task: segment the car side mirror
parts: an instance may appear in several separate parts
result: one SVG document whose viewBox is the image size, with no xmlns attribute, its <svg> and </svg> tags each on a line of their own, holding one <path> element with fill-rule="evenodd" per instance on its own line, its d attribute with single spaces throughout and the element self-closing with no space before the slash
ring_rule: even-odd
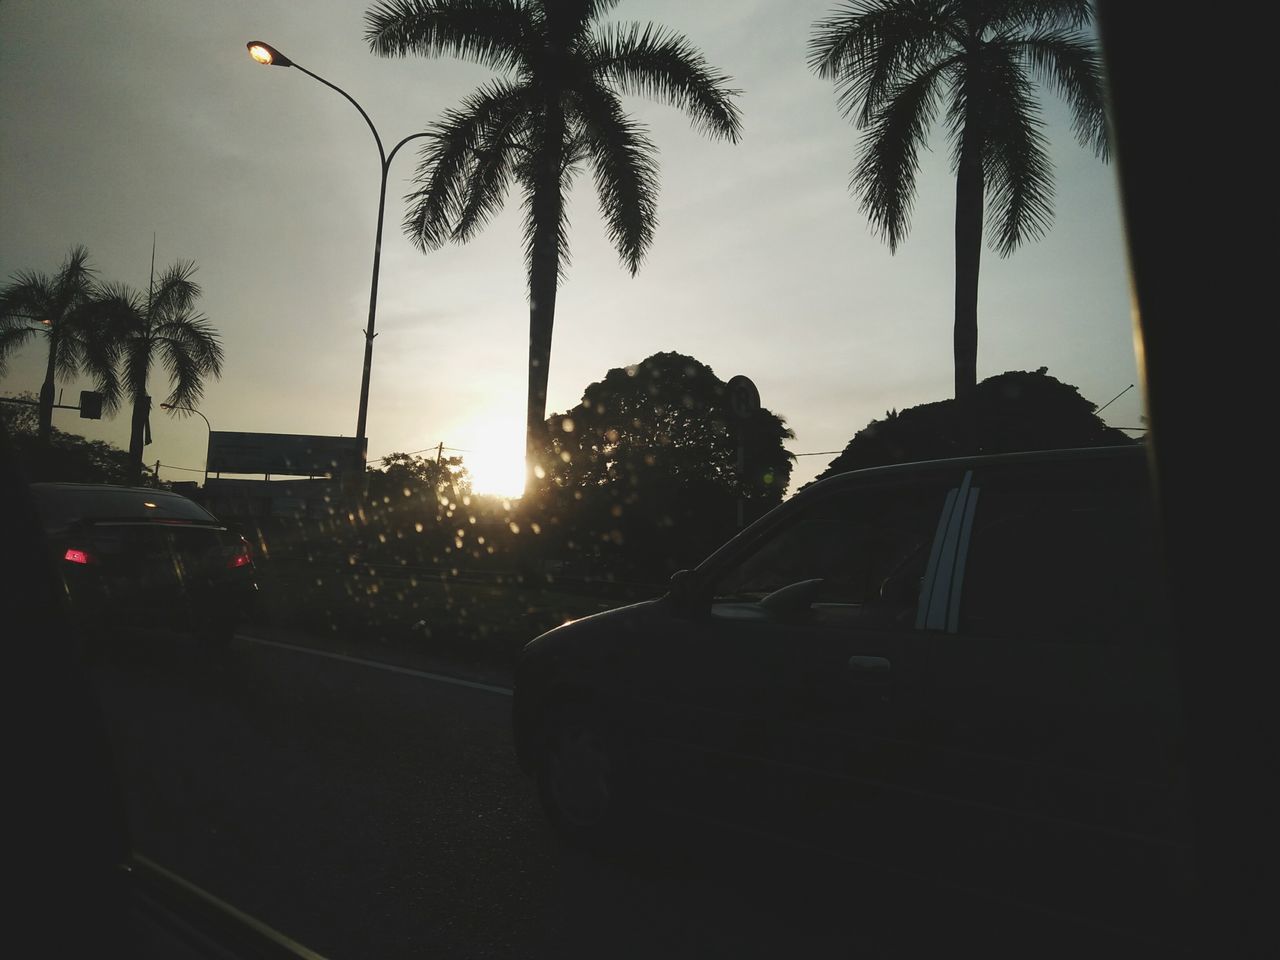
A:
<svg viewBox="0 0 1280 960">
<path fill-rule="evenodd" d="M 699 604 L 699 599 L 692 570 L 683 569 L 675 572 L 670 579 L 668 594 L 673 606 L 683 612 L 692 612 Z"/>
<path fill-rule="evenodd" d="M 785 621 L 803 617 L 809 614 L 813 603 L 819 598 L 825 580 L 818 578 L 799 581 L 785 586 L 770 593 L 759 601 L 759 606 L 770 618 Z"/>
</svg>

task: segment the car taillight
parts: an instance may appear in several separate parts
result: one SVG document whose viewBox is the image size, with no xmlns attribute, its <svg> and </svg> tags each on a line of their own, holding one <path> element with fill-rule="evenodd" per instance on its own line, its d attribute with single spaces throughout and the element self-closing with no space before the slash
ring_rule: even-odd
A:
<svg viewBox="0 0 1280 960">
<path fill-rule="evenodd" d="M 246 566 L 252 564 L 252 557 L 250 545 L 246 539 L 241 536 L 240 541 L 228 563 L 228 567 L 233 569 Z"/>
<path fill-rule="evenodd" d="M 63 559 L 69 562 L 80 564 L 88 564 L 92 561 L 90 555 L 85 551 L 73 548 L 66 549 Z"/>
</svg>

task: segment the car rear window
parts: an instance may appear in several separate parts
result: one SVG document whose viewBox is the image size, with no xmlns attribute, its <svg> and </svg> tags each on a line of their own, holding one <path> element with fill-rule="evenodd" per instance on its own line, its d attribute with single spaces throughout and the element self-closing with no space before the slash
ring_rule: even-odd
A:
<svg viewBox="0 0 1280 960">
<path fill-rule="evenodd" d="M 31 488 L 46 531 L 61 529 L 78 520 L 87 519 L 170 519 L 209 522 L 216 520 L 212 515 L 195 503 L 178 495 L 156 491 L 143 491 L 124 488 L 40 486 L 36 485 Z"/>
</svg>

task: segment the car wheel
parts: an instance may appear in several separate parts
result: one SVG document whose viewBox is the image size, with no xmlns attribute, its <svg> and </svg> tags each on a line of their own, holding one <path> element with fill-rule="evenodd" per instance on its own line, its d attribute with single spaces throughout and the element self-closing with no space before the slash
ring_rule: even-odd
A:
<svg viewBox="0 0 1280 960">
<path fill-rule="evenodd" d="M 538 766 L 537 779 L 541 800 L 552 824 L 565 839 L 580 845 L 594 846 L 617 839 L 627 805 L 623 794 L 622 757 L 615 732 L 593 708 L 577 704 L 563 706 L 553 711 L 546 726 L 543 752 Z"/>
</svg>

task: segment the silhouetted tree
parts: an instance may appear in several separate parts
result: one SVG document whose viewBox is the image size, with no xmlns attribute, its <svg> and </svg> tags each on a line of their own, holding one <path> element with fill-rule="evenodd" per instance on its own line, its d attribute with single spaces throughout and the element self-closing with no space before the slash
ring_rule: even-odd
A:
<svg viewBox="0 0 1280 960">
<path fill-rule="evenodd" d="M 107 319 L 113 355 L 123 371 L 104 391 L 104 409 L 115 410 L 124 398 L 133 404 L 129 454 L 135 479 L 143 470 L 142 458 L 151 404 L 147 383 L 153 364 L 161 364 L 172 388 L 165 402 L 173 405 L 175 416 L 187 416 L 202 398 L 206 378 L 221 376 L 223 353 L 218 334 L 206 318 L 194 309 L 202 290 L 192 278 L 197 266 L 191 261 L 177 261 L 154 279 L 146 295 L 119 283 L 104 286 L 101 303 Z"/>
<path fill-rule="evenodd" d="M 376 499 L 387 493 L 407 497 L 423 495 L 435 500 L 437 492 L 443 490 L 458 495 L 470 494 L 471 479 L 461 457 L 445 457 L 439 461 L 405 453 L 396 452 L 382 458 L 379 467 L 370 467 L 368 488 L 370 496 Z"/>
<path fill-rule="evenodd" d="M 820 76 L 834 80 L 841 109 L 865 132 L 851 183 L 867 215 L 894 251 L 907 234 L 915 198 L 918 155 L 942 106 L 956 179 L 955 397 L 965 399 L 976 385 L 978 284 L 985 205 L 994 249 L 1006 257 L 1026 240 L 1039 238 L 1048 230 L 1052 215 L 1052 167 L 1033 81 L 1041 81 L 1065 99 L 1073 114 L 1073 129 L 1079 141 L 1105 159 L 1107 150 L 1100 62 L 1094 43 L 1082 30 L 1093 17 L 1089 0 L 854 0 L 834 15 L 815 24 L 809 47 L 809 64 Z"/>
<path fill-rule="evenodd" d="M 77 245 L 71 249 L 60 268 L 53 276 L 35 271 L 20 271 L 0 292 L 0 375 L 5 372 L 8 358 L 29 340 L 43 336 L 47 350 L 46 374 L 40 391 L 37 437 L 47 444 L 51 436 L 56 380 L 66 381 L 84 373 L 94 378 L 99 389 L 111 390 L 114 379 L 114 366 L 109 344 L 103 336 L 99 313 L 96 308 L 97 287 L 94 270 L 89 265 L 87 248 Z"/>
<path fill-rule="evenodd" d="M 112 444 L 52 428 L 47 439 L 40 436 L 40 413 L 35 405 L 0 403 L 0 424 L 8 435 L 15 455 L 29 481 L 51 481 L 93 483 L 125 483 L 129 477 L 127 452 Z M 36 400 L 33 394 L 21 394 L 19 398 Z"/>
<path fill-rule="evenodd" d="M 1097 406 L 1080 395 L 1077 387 L 1058 381 L 1042 367 L 1033 372 L 1007 372 L 987 379 L 978 384 L 972 400 L 978 411 L 978 453 L 991 454 L 1036 450 L 1113 445 L 1136 442 L 1121 431 L 1105 424 L 1095 412 Z M 961 401 L 946 400 L 890 412 L 858 432 L 846 447 L 815 480 L 851 470 L 898 463 L 923 461 L 965 455 L 970 452 L 961 438 L 969 422 Z"/>
<path fill-rule="evenodd" d="M 368 10 L 366 37 L 373 52 L 383 56 L 458 56 L 501 71 L 505 76 L 482 87 L 431 129 L 404 231 L 422 250 L 434 249 L 447 240 L 466 242 L 500 209 L 513 182 L 523 190 L 530 316 L 526 454 L 529 472 L 541 447 L 557 287 L 569 259 L 564 196 L 583 165 L 591 166 L 607 230 L 626 267 L 635 274 L 653 238 L 657 207 L 657 152 L 644 127 L 626 115 L 619 94 L 643 94 L 681 108 L 708 135 L 737 141 L 741 127 L 728 77 L 713 70 L 686 38 L 654 25 L 599 26 L 598 21 L 618 0 L 384 0 Z"/>
<path fill-rule="evenodd" d="M 603 380 L 587 387 L 578 406 L 547 419 L 546 443 L 536 475 L 540 487 L 530 503 L 569 537 L 580 555 L 601 557 L 610 565 L 634 574 L 657 575 L 701 559 L 735 530 L 738 497 L 748 503 L 747 519 L 754 519 L 781 501 L 789 482 L 793 458 L 782 443 L 794 436 L 781 417 L 763 408 L 740 428 L 735 426 L 728 409 L 724 384 L 705 363 L 677 353 L 658 353 L 633 366 L 610 370 Z M 739 428 L 746 448 L 745 471 L 740 474 L 737 465 Z"/>
</svg>

